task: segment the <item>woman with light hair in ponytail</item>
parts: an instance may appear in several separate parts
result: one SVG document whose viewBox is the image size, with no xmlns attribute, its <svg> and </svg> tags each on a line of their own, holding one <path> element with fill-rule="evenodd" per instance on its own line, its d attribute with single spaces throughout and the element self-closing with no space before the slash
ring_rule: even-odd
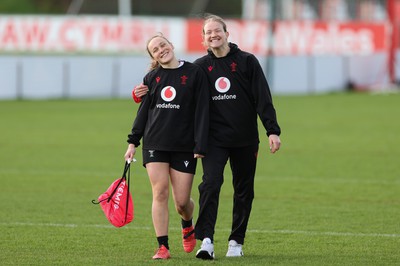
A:
<svg viewBox="0 0 400 266">
<path fill-rule="evenodd" d="M 204 19 L 202 34 L 203 43 L 207 50 L 207 54 L 194 61 L 206 72 L 212 86 L 210 90 L 210 96 L 212 100 L 210 106 L 210 133 L 207 157 L 202 159 L 203 173 L 202 182 L 198 185 L 199 193 L 199 212 L 195 227 L 196 238 L 202 241 L 201 247 L 196 253 L 197 258 L 211 260 L 215 258 L 214 249 L 214 237 L 218 211 L 220 191 L 223 184 L 225 167 L 228 161 L 232 172 L 233 203 L 231 230 L 228 237 L 228 249 L 225 257 L 240 257 L 244 255 L 243 247 L 254 196 L 254 184 L 260 139 L 259 138 L 258 121 L 259 117 L 268 137 L 268 146 L 271 153 L 276 153 L 281 147 L 280 135 L 281 131 L 277 118 L 269 86 L 260 63 L 253 54 L 240 50 L 238 45 L 228 41 L 229 33 L 226 23 L 221 17 L 207 13 Z"/>
<path fill-rule="evenodd" d="M 142 153 L 143 157 L 143 165 L 147 171 L 152 189 L 152 219 L 158 243 L 158 249 L 152 259 L 166 259 L 170 258 L 168 235 L 169 213 L 168 207 L 169 187 L 171 185 L 176 210 L 181 217 L 182 231 L 182 244 L 185 252 L 192 252 L 196 244 L 193 223 L 194 202 L 191 198 L 191 191 L 198 158 L 203 158 L 206 154 L 208 135 L 209 113 L 209 100 L 208 81 L 206 75 L 200 67 L 189 62 L 176 59 L 174 52 L 174 47 L 170 41 L 161 34 L 157 34 L 148 40 L 146 48 L 152 60 L 150 70 L 145 76 L 142 84 L 148 88 L 148 93 L 141 98 L 141 102 L 131 132 L 128 136 L 128 148 L 125 154 L 125 160 L 132 160 L 143 137 Z"/>
</svg>

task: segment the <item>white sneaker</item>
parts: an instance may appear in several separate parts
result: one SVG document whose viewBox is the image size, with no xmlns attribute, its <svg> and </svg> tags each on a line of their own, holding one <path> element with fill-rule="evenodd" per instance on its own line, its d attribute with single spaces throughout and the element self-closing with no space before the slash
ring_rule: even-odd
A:
<svg viewBox="0 0 400 266">
<path fill-rule="evenodd" d="M 196 258 L 198 258 L 206 260 L 212 260 L 215 258 L 214 251 L 214 246 L 211 242 L 211 239 L 209 238 L 204 238 L 202 242 L 201 247 L 197 252 L 196 254 Z"/>
<path fill-rule="evenodd" d="M 242 249 L 242 245 L 237 243 L 235 240 L 231 240 L 229 241 L 228 250 L 226 256 L 227 257 L 240 257 L 244 255 Z"/>
</svg>

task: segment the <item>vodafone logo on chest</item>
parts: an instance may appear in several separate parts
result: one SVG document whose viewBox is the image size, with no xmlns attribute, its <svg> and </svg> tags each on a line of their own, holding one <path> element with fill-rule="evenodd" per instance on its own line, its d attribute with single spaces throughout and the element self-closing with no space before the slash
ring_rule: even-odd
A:
<svg viewBox="0 0 400 266">
<path fill-rule="evenodd" d="M 221 94 L 212 97 L 213 102 L 214 101 L 229 100 L 236 100 L 237 97 L 236 94 L 225 94 L 230 90 L 231 86 L 231 83 L 229 79 L 225 77 L 221 77 L 216 80 L 215 85 L 216 90 Z"/>
<path fill-rule="evenodd" d="M 229 91 L 231 84 L 228 78 L 224 77 L 221 77 L 216 80 L 215 85 L 216 90 L 221 93 L 227 93 L 225 92 Z"/>
<path fill-rule="evenodd" d="M 170 102 L 175 99 L 176 95 L 176 91 L 174 87 L 171 86 L 167 86 L 162 89 L 161 94 L 162 99 L 167 102 Z"/>
<path fill-rule="evenodd" d="M 171 104 L 170 102 L 174 100 L 176 97 L 177 93 L 175 88 L 171 86 L 165 86 L 161 91 L 161 97 L 164 102 L 165 100 L 165 103 L 155 105 L 159 109 L 180 109 L 180 105 L 178 104 Z"/>
</svg>

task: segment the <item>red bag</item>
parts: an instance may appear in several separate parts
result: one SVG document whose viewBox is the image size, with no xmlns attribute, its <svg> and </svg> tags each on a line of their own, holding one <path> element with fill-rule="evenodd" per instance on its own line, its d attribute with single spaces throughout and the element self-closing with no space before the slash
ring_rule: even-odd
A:
<svg viewBox="0 0 400 266">
<path fill-rule="evenodd" d="M 117 227 L 121 227 L 129 223 L 133 220 L 134 216 L 134 208 L 132 199 L 131 194 L 129 190 L 130 180 L 130 162 L 126 162 L 124 170 L 122 177 L 114 181 L 110 186 L 105 193 L 101 194 L 98 198 L 98 202 L 92 200 L 92 204 L 100 204 L 101 207 L 105 215 L 112 225 Z M 125 176 L 128 172 L 128 178 Z"/>
</svg>

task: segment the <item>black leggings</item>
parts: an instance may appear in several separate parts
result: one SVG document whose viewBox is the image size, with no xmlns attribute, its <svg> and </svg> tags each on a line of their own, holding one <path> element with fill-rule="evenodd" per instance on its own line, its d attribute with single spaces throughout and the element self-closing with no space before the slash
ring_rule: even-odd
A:
<svg viewBox="0 0 400 266">
<path fill-rule="evenodd" d="M 202 240 L 207 237 L 213 239 L 217 217 L 219 201 L 219 195 L 224 179 L 223 173 L 226 164 L 229 158 L 232 172 L 232 181 L 234 190 L 233 203 L 232 224 L 231 233 L 228 240 L 236 240 L 239 244 L 243 244 L 251 211 L 254 194 L 254 180 L 257 160 L 258 144 L 255 145 L 236 148 L 226 148 L 213 146 L 209 146 L 207 154 L 202 160 L 203 170 L 202 184 L 201 182 L 198 188 L 200 193 L 199 204 L 199 216 L 195 227 L 197 239 Z"/>
</svg>

